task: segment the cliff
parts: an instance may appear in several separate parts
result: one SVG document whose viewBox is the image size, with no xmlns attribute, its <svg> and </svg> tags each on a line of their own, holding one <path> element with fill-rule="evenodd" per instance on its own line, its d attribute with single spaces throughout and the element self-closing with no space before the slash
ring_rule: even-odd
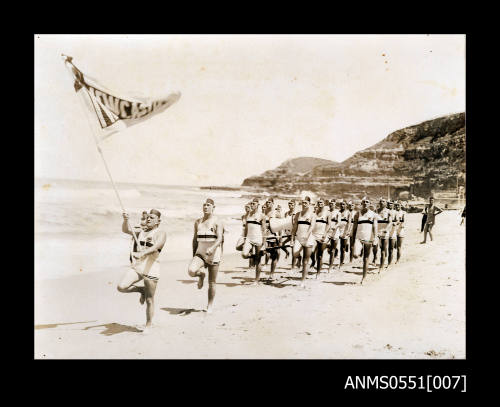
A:
<svg viewBox="0 0 500 407">
<path fill-rule="evenodd" d="M 311 190 L 320 194 L 333 195 L 339 194 L 356 197 L 366 194 L 373 196 L 390 194 L 394 198 L 404 198 L 411 195 L 426 196 L 432 192 L 456 190 L 457 184 L 465 187 L 465 171 L 466 167 L 465 152 L 465 113 L 459 113 L 431 120 L 393 132 L 377 144 L 356 153 L 351 157 L 341 163 L 311 158 L 301 158 L 287 161 L 274 170 L 267 171 L 259 176 L 251 177 L 244 180 L 242 185 L 264 188 L 270 192 L 288 194 L 296 194 L 303 190 Z M 301 165 L 290 165 L 295 162 Z"/>
</svg>

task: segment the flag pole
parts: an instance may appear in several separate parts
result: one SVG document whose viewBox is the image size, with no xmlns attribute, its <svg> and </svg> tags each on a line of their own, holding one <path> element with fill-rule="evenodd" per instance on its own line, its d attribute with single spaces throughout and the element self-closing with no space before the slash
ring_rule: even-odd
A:
<svg viewBox="0 0 500 407">
<path fill-rule="evenodd" d="M 84 104 L 82 99 L 83 95 L 78 95 L 77 91 L 77 99 L 79 99 L 81 109 L 83 110 L 83 113 L 86 118 L 95 142 L 98 151 L 101 157 L 115 193 L 121 207 L 122 212 L 126 212 L 113 179 L 110 171 L 106 162 L 104 155 L 100 146 L 99 147 L 98 138 L 96 134 L 95 135 L 95 130 L 88 116 L 88 112 Z M 141 252 L 141 248 L 136 235 L 135 234 L 132 229 L 128 217 L 127 219 L 127 225 L 137 245 L 137 249 Z M 67 58 L 64 60 L 65 66 L 70 57 L 64 54 L 60 55 Z M 133 262 L 136 262 L 132 255 Z M 76 79 L 72 77 L 72 80 Z M 71 64 L 71 59 L 69 61 Z"/>
</svg>

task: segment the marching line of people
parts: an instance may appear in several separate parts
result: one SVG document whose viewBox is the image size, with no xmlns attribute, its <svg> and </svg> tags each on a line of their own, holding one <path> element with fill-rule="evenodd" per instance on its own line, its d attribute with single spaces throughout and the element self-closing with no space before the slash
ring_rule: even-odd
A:
<svg viewBox="0 0 500 407">
<path fill-rule="evenodd" d="M 241 217 L 242 233 L 236 245 L 236 250 L 241 252 L 242 258 L 249 260 L 249 268 L 255 268 L 255 278 L 252 285 L 259 285 L 263 263 L 267 264 L 270 260 L 269 280 L 273 281 L 281 252 L 285 252 L 285 260 L 290 258 L 290 271 L 301 270 L 299 286 L 304 287 L 311 268 L 316 269 L 315 278 L 322 272 L 324 251 L 329 254 L 327 274 L 334 270 L 334 260 L 338 258 L 338 272 L 343 265 L 350 264 L 356 259 L 362 258 L 362 277 L 359 284 L 363 284 L 370 264 L 375 266 L 379 254 L 378 273 L 391 265 L 394 258 L 396 264 L 401 260 L 405 231 L 405 212 L 400 201 L 392 202 L 380 197 L 376 208 L 367 196 L 362 199 L 358 209 L 352 201 L 319 198 L 314 206 L 310 197 L 306 196 L 298 204 L 293 199 L 288 202 L 288 211 L 282 215 L 280 205 L 274 207 L 274 198 L 269 198 L 260 206 L 259 198 L 255 198 L 245 205 L 245 214 Z M 142 213 L 140 225 L 130 228 L 128 213 L 123 213 L 122 231 L 132 236 L 130 255 L 131 269 L 126 272 L 117 286 L 118 291 L 125 293 L 138 292 L 140 304 L 146 303 L 146 324 L 143 332 L 148 332 L 152 325 L 154 310 L 154 297 L 160 274 L 159 256 L 166 241 L 166 233 L 158 228 L 161 221 L 161 213 L 155 209 Z M 187 268 L 188 276 L 198 279 L 197 288 L 202 290 L 208 270 L 208 303 L 206 312 L 211 314 L 216 291 L 216 280 L 221 259 L 224 239 L 224 227 L 222 221 L 214 214 L 215 202 L 209 198 L 202 205 L 203 215 L 194 222 L 192 249 L 193 256 Z M 435 205 L 431 196 L 423 211 L 422 229 L 424 236 L 422 244 L 426 243 L 427 233 L 433 240 L 432 231 L 436 216 L 443 211 Z M 142 279 L 144 283 L 143 287 L 135 285 Z M 368 262 L 372 253 L 372 263 Z"/>
</svg>

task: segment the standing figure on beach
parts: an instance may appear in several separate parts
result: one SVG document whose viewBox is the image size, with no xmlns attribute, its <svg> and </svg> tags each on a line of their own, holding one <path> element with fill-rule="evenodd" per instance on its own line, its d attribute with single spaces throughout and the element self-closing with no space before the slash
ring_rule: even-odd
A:
<svg viewBox="0 0 500 407">
<path fill-rule="evenodd" d="M 355 237 L 353 233 L 353 231 L 354 217 L 357 212 L 357 211 L 353 202 L 349 201 L 347 205 L 347 207 L 350 213 L 350 219 L 348 228 L 349 240 L 349 248 L 350 246 L 349 254 L 349 258 L 351 264 L 353 260 L 354 245 L 355 241 Z"/>
<path fill-rule="evenodd" d="M 265 229 L 264 235 L 266 239 L 266 266 L 267 264 L 267 258 L 271 258 L 270 274 L 269 279 L 272 280 L 274 276 L 275 269 L 279 260 L 279 246 L 281 246 L 280 241 L 281 239 L 280 232 L 276 233 L 272 233 L 270 226 L 270 218 L 276 217 L 276 213 L 273 207 L 273 203 L 272 199 L 268 200 L 263 209 L 263 215 L 264 219 Z"/>
<path fill-rule="evenodd" d="M 301 286 L 304 287 L 306 278 L 309 270 L 309 260 L 314 249 L 315 240 L 312 234 L 316 221 L 316 215 L 310 206 L 311 200 L 307 195 L 302 201 L 302 210 L 295 215 L 293 225 L 292 234 L 292 238 L 294 241 L 293 255 L 294 257 L 302 251 L 302 268 L 303 266 L 302 273 Z"/>
<path fill-rule="evenodd" d="M 380 198 L 379 203 L 377 214 L 378 215 L 377 222 L 380 252 L 380 256 L 379 273 L 380 273 L 384 265 L 386 258 L 388 254 L 388 232 L 392 227 L 392 223 L 391 212 L 387 206 L 387 202 L 385 198 Z"/>
<path fill-rule="evenodd" d="M 322 263 L 323 253 L 327 246 L 328 240 L 329 240 L 327 236 L 329 230 L 330 224 L 330 213 L 326 206 L 325 208 L 324 200 L 320 197 L 317 202 L 316 217 L 316 221 L 314 229 L 312 230 L 312 234 L 316 242 L 313 260 L 315 260 L 317 270 L 316 279 L 321 271 Z"/>
<path fill-rule="evenodd" d="M 368 198 L 364 197 L 361 202 L 361 210 L 355 213 L 353 228 L 353 234 L 356 240 L 359 240 L 360 244 L 360 248 L 355 250 L 354 257 L 357 258 L 362 250 L 363 254 L 363 275 L 360 284 L 362 284 L 366 276 L 369 258 L 372 245 L 377 238 L 378 233 L 377 220 L 377 214 L 368 208 L 370 202 Z"/>
<path fill-rule="evenodd" d="M 397 239 L 397 231 L 399 227 L 399 220 L 397 214 L 397 210 L 394 208 L 395 204 L 391 201 L 387 201 L 387 207 L 389 210 L 391 221 L 391 226 L 388 230 L 387 234 L 388 240 L 388 262 L 386 268 L 388 268 L 391 264 L 393 259 L 393 255 L 396 249 Z"/>
<path fill-rule="evenodd" d="M 461 221 L 460 226 L 462 226 L 464 224 L 466 216 L 466 206 L 464 206 L 464 207 L 461 214 Z"/>
<path fill-rule="evenodd" d="M 288 229 L 284 229 L 282 233 L 282 243 L 281 245 L 286 252 L 285 258 L 288 258 L 289 256 L 288 248 L 284 247 L 290 242 L 290 251 L 292 254 L 292 265 L 291 267 L 293 270 L 295 258 L 293 255 L 293 247 L 292 232 L 292 228 Z M 293 220 L 296 213 L 295 210 L 295 202 L 293 199 L 288 202 L 289 209 L 284 215 L 285 218 L 291 218 L 292 223 L 293 225 Z M 296 267 L 300 268 L 301 258 L 300 254 L 296 257 L 298 266 Z"/>
<path fill-rule="evenodd" d="M 340 201 L 339 222 L 338 224 L 340 248 L 339 271 L 344 261 L 347 250 L 353 251 L 349 244 L 350 242 L 349 227 L 351 220 L 351 212 L 347 208 L 347 204 L 342 198 Z"/>
<path fill-rule="evenodd" d="M 236 246 L 236 250 L 238 251 L 242 251 L 245 240 L 244 236 L 246 227 L 246 219 L 249 214 L 251 210 L 251 204 L 250 202 L 245 205 L 245 214 L 241 216 L 242 226 L 242 232 L 240 237 L 237 242 Z M 248 268 L 249 268 L 253 267 L 253 258 L 249 258 L 249 263 Z"/>
<path fill-rule="evenodd" d="M 424 212 L 426 216 L 426 220 L 424 228 L 424 240 L 420 243 L 425 245 L 427 238 L 428 233 L 432 242 L 433 238 L 431 231 L 435 223 L 435 217 L 444 211 L 438 207 L 434 205 L 434 198 L 432 195 L 429 199 L 429 203 L 425 205 Z"/>
<path fill-rule="evenodd" d="M 397 234 L 396 242 L 397 252 L 397 256 L 395 264 L 399 262 L 402 252 L 402 247 L 404 236 L 405 226 L 404 221 L 405 223 L 405 212 L 402 208 L 401 202 L 399 201 L 395 203 L 396 216 L 398 225 L 396 234 Z"/>
<path fill-rule="evenodd" d="M 329 274 L 333 269 L 333 264 L 334 260 L 337 255 L 338 251 L 340 231 L 339 232 L 338 227 L 340 220 L 340 211 L 336 207 L 336 199 L 332 198 L 329 202 L 329 206 L 330 212 L 329 218 L 330 222 L 328 234 L 329 241 L 328 245 L 329 261 Z"/>
<path fill-rule="evenodd" d="M 246 218 L 246 224 L 244 234 L 245 241 L 242 250 L 242 256 L 244 259 L 253 258 L 253 263 L 256 268 L 256 276 L 253 285 L 258 285 L 259 283 L 261 268 L 261 258 L 266 245 L 264 216 L 259 210 L 259 202 L 257 198 L 254 198 L 251 202 L 251 208 L 250 212 Z"/>
<path fill-rule="evenodd" d="M 131 252 L 134 259 L 131 270 L 127 271 L 118 285 L 117 288 L 120 292 L 125 293 L 140 292 L 140 304 L 146 303 L 146 324 L 143 332 L 147 333 L 152 326 L 152 320 L 154 313 L 154 297 L 160 274 L 160 270 L 159 255 L 166 241 L 166 233 L 158 228 L 161 221 L 161 213 L 155 209 L 151 209 L 148 215 L 144 229 L 139 230 L 136 235 L 140 246 L 138 251 Z M 124 220 L 122 226 L 122 232 L 132 235 L 135 232 L 129 229 L 128 222 L 129 214 L 123 213 Z M 138 287 L 134 285 L 141 280 L 144 280 L 144 287 Z"/>
<path fill-rule="evenodd" d="M 194 232 L 192 244 L 193 250 L 193 258 L 188 267 L 188 274 L 192 277 L 198 277 L 198 289 L 202 289 L 206 273 L 200 270 L 207 267 L 209 275 L 208 300 L 207 313 L 212 312 L 213 301 L 215 297 L 216 289 L 216 279 L 221 258 L 221 245 L 223 237 L 223 226 L 221 221 L 213 215 L 215 204 L 213 200 L 209 198 L 203 203 L 203 217 L 196 220 L 194 224 Z"/>
</svg>

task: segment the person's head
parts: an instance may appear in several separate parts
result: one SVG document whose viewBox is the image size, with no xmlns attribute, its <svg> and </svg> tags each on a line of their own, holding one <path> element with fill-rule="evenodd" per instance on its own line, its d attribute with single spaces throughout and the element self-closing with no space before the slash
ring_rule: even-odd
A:
<svg viewBox="0 0 500 407">
<path fill-rule="evenodd" d="M 271 198 L 267 199 L 267 200 L 265 204 L 265 209 L 270 210 L 273 208 L 274 202 L 272 198 Z"/>
<path fill-rule="evenodd" d="M 393 207 L 393 202 L 391 201 L 387 201 L 387 207 L 388 209 L 392 209 Z"/>
<path fill-rule="evenodd" d="M 281 205 L 277 205 L 276 208 L 277 211 L 281 211 Z"/>
<path fill-rule="evenodd" d="M 245 212 L 248 213 L 251 209 L 250 203 L 247 203 L 245 206 Z"/>
<path fill-rule="evenodd" d="M 203 213 L 206 215 L 212 214 L 215 207 L 215 204 L 213 200 L 209 198 L 207 198 L 205 202 L 203 204 Z"/>
<path fill-rule="evenodd" d="M 363 197 L 361 201 L 361 205 L 362 209 L 368 209 L 371 203 L 369 199 L 367 197 Z"/>
<path fill-rule="evenodd" d="M 401 203 L 400 201 L 396 201 L 394 205 L 396 210 L 399 210 L 397 211 L 401 210 Z"/>
<path fill-rule="evenodd" d="M 303 200 L 302 198 L 301 204 L 303 209 L 305 209 L 309 208 L 309 206 L 311 202 L 311 200 L 309 196 L 305 196 Z"/>
<path fill-rule="evenodd" d="M 434 198 L 435 197 L 431 196 L 429 198 L 429 203 L 432 205 L 434 202 Z"/>
<path fill-rule="evenodd" d="M 295 202 L 294 200 L 290 200 L 288 203 L 288 208 L 289 206 L 290 211 L 294 211 L 293 210 L 295 207 Z"/>
<path fill-rule="evenodd" d="M 381 197 L 379 200 L 379 208 L 382 209 L 386 208 L 387 206 L 387 200 L 385 198 Z"/>
<path fill-rule="evenodd" d="M 157 210 L 152 208 L 147 216 L 146 225 L 147 229 L 151 229 L 158 226 L 161 221 L 161 213 Z"/>
<path fill-rule="evenodd" d="M 319 210 L 322 210 L 324 207 L 325 203 L 323 198 L 319 198 L 317 202 L 317 206 Z"/>
<path fill-rule="evenodd" d="M 148 212 L 147 211 L 143 211 L 141 217 L 140 226 L 143 228 L 145 228 L 147 223 Z"/>
<path fill-rule="evenodd" d="M 335 209 L 336 205 L 336 201 L 333 197 L 328 203 L 330 210 L 331 210 Z"/>
<path fill-rule="evenodd" d="M 250 206 L 252 211 L 256 211 L 259 205 L 259 200 L 256 198 L 254 198 L 251 202 Z"/>
<path fill-rule="evenodd" d="M 342 200 L 341 200 L 339 204 L 340 205 L 340 209 L 342 212 L 346 210 L 346 202 Z"/>
<path fill-rule="evenodd" d="M 348 208 L 350 211 L 354 210 L 354 203 L 351 201 L 350 200 L 347 204 Z"/>
</svg>

